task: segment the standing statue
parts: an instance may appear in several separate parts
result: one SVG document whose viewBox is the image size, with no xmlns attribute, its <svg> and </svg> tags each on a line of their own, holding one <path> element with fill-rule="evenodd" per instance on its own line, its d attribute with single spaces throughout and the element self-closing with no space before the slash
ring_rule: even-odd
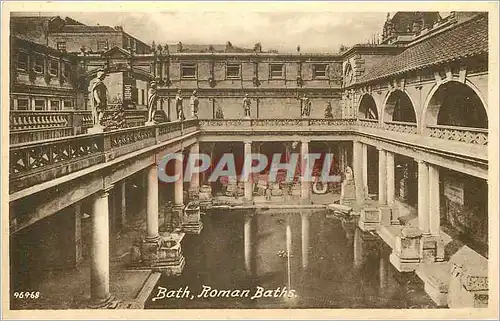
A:
<svg viewBox="0 0 500 321">
<path fill-rule="evenodd" d="M 191 114 L 194 118 L 198 118 L 199 103 L 199 99 L 198 99 L 196 90 L 194 90 L 190 99 Z"/>
<path fill-rule="evenodd" d="M 184 118 L 183 103 L 183 99 L 181 94 L 181 90 L 179 89 L 177 92 L 176 98 L 175 99 L 175 103 L 177 115 L 177 119 L 179 120 L 183 120 Z"/>
<path fill-rule="evenodd" d="M 309 99 L 305 93 L 301 99 L 301 116 L 304 117 L 308 117 L 310 116 L 311 108 L 311 103 Z"/>
<path fill-rule="evenodd" d="M 245 98 L 243 100 L 244 116 L 245 118 L 249 118 L 250 116 L 251 104 L 251 100 L 248 96 L 248 94 L 245 94 Z"/>
<path fill-rule="evenodd" d="M 97 76 L 94 81 L 91 87 L 92 99 L 92 103 L 93 121 L 94 127 L 102 126 L 102 119 L 104 115 L 104 111 L 106 110 L 107 102 L 107 88 L 103 81 L 105 79 L 106 75 L 104 71 L 98 71 Z"/>
<path fill-rule="evenodd" d="M 158 97 L 157 92 L 157 85 L 155 81 L 151 81 L 149 90 L 148 91 L 148 118 L 147 123 L 153 123 L 154 121 L 154 117 L 156 113 Z"/>
<path fill-rule="evenodd" d="M 220 105 L 218 105 L 216 110 L 215 119 L 224 119 L 224 116 L 222 108 Z"/>
<path fill-rule="evenodd" d="M 353 172 L 351 168 L 352 167 L 347 166 L 345 170 L 345 180 L 348 181 L 352 181 L 353 179 Z"/>
<path fill-rule="evenodd" d="M 328 102 L 326 107 L 325 110 L 325 118 L 333 118 L 332 107 L 330 102 Z"/>
</svg>

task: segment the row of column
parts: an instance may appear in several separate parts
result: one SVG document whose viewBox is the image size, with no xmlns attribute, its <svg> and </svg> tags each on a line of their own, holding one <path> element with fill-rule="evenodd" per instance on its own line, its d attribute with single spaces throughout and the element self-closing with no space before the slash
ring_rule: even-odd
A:
<svg viewBox="0 0 500 321">
<path fill-rule="evenodd" d="M 250 201 L 253 199 L 253 184 L 251 174 L 244 183 L 244 196 L 245 200 Z M 301 200 L 310 200 L 310 181 L 306 179 L 301 179 Z M 305 169 L 306 163 L 303 159 L 303 156 L 309 153 L 309 140 L 301 140 L 301 158 L 300 162 L 301 166 L 301 173 L 303 173 Z M 244 156 L 245 158 L 249 157 L 252 152 L 252 141 L 244 141 Z M 245 163 L 246 166 L 251 166 L 251 163 Z M 249 168 L 244 169 L 248 172 Z"/>
<path fill-rule="evenodd" d="M 114 186 L 112 186 L 96 194 L 93 201 L 92 222 L 91 284 L 91 300 L 97 304 L 105 302 L 110 299 L 109 281 L 109 217 L 108 202 L 109 192 Z M 159 230 L 158 207 L 158 169 L 156 164 L 147 168 L 146 183 L 146 209 L 147 213 L 146 226 L 146 241 L 154 241 L 160 239 Z M 180 175 L 178 180 L 174 184 L 174 207 L 183 207 L 183 164 L 179 161 L 175 161 L 175 172 Z M 122 203 L 122 215 L 124 215 L 125 189 L 125 184 L 121 183 Z M 191 189 L 199 185 L 199 176 L 194 174 L 191 183 Z M 199 153 L 199 144 L 197 143 L 191 146 L 191 152 Z"/>
<path fill-rule="evenodd" d="M 437 166 L 428 163 L 422 160 L 416 160 L 418 165 L 418 217 L 419 227 L 423 234 L 439 235 L 440 226 L 440 209 L 439 170 Z M 393 207 L 395 200 L 395 168 L 394 153 L 378 147 L 379 162 L 378 167 L 379 178 L 378 183 L 378 197 L 379 205 Z M 353 141 L 353 156 L 354 178 L 356 185 L 356 198 L 360 200 L 364 199 L 367 192 L 368 162 L 367 144 L 362 143 L 358 141 Z"/>
</svg>

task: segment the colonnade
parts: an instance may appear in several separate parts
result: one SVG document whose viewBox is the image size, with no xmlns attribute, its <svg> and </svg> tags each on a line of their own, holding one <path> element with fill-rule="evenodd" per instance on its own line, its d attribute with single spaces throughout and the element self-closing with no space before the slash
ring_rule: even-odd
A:
<svg viewBox="0 0 500 321">
<path fill-rule="evenodd" d="M 105 189 L 93 195 L 92 212 L 92 230 L 90 292 L 91 296 L 90 300 L 91 306 L 98 307 L 103 307 L 111 301 L 109 274 L 110 274 L 109 237 L 109 191 L 115 187 L 112 185 Z M 151 243 L 158 243 L 161 237 L 159 233 L 159 211 L 158 188 L 158 168 L 157 164 L 153 164 L 145 169 L 146 206 L 146 234 L 144 242 Z M 182 161 L 175 160 L 175 172 L 180 175 L 179 179 L 174 183 L 174 208 L 181 209 L 184 207 L 182 167 Z M 122 222 L 125 222 L 126 192 L 125 181 L 118 183 L 121 196 L 122 218 Z M 199 176 L 194 174 L 190 184 L 190 189 L 195 189 L 199 187 Z M 191 148 L 191 152 L 195 152 L 199 151 L 199 144 L 195 143 Z"/>
<path fill-rule="evenodd" d="M 417 159 L 418 169 L 418 226 L 424 235 L 438 235 L 440 228 L 440 213 L 439 170 L 438 166 L 429 163 L 423 160 Z M 380 207 L 388 207 L 393 209 L 396 197 L 395 184 L 395 154 L 391 151 L 386 150 L 377 146 L 378 154 L 378 203 Z M 356 186 L 356 198 L 362 202 L 366 199 L 367 191 L 368 163 L 368 145 L 358 141 L 353 141 L 353 162 L 354 178 Z M 391 219 L 390 224 L 398 224 L 397 213 L 393 213 Z"/>
</svg>

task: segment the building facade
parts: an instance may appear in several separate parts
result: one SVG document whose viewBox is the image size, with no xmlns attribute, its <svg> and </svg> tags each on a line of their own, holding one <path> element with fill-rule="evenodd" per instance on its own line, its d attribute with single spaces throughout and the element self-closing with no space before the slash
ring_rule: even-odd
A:
<svg viewBox="0 0 500 321">
<path fill-rule="evenodd" d="M 381 43 L 356 45 L 341 53 L 316 54 L 263 52 L 259 45 L 251 51 L 226 47 L 152 46 L 151 50 L 137 40 L 126 40 L 124 31 L 102 27 L 89 35 L 86 27 L 71 19 L 51 18 L 42 29 L 28 21 L 14 27 L 46 43 L 39 44 L 13 36 L 11 60 L 11 134 L 15 123 L 23 123 L 23 130 L 32 130 L 32 124 L 12 117 L 27 111 L 49 117 L 67 109 L 88 110 L 88 86 L 99 70 L 106 70 L 109 105 L 130 110 L 145 109 L 151 81 L 156 81 L 159 99 L 156 107 L 164 114 L 157 125 L 143 126 L 146 117 L 136 115 L 135 127 L 97 134 L 68 137 L 47 142 L 32 137 L 10 145 L 10 174 L 11 283 L 33 285 L 40 281 L 38 276 L 55 267 L 69 269 L 91 257 L 90 246 L 101 255 L 92 264 L 92 289 L 97 301 L 109 303 L 109 239 L 124 230 L 129 216 L 145 212 L 147 219 L 146 235 L 141 241 L 150 245 L 158 241 L 159 190 L 162 202 L 172 201 L 175 208 L 182 210 L 193 191 L 204 194 L 231 193 L 253 203 L 260 195 L 258 182 L 209 183 L 205 174 L 188 183 L 158 184 L 157 162 L 169 153 L 180 151 L 185 154 L 204 152 L 215 158 L 230 152 L 241 156 L 256 152 L 270 155 L 279 152 L 288 157 L 293 152 L 334 153 L 338 164 L 334 167 L 337 173 L 353 172 L 353 180 L 328 189 L 328 193 L 341 195 L 341 201 L 358 215 L 360 229 L 374 231 L 391 249 L 390 263 L 399 271 L 416 273 L 425 284 L 427 292 L 438 306 L 487 306 L 488 206 L 490 191 L 488 178 L 488 17 L 486 13 L 454 13 L 443 19 L 436 13 L 398 13 L 385 23 Z M 318 186 L 297 180 L 290 186 L 279 185 L 272 196 L 309 205 Z M 199 101 L 198 117 L 192 114 L 190 102 L 194 91 Z M 460 281 L 478 279 L 478 285 L 464 287 Z M 186 119 L 179 119 L 178 106 L 182 108 Z M 73 42 L 77 29 L 84 35 Z M 464 257 L 475 263 L 457 262 Z M 173 170 L 180 174 L 182 167 L 177 165 Z M 106 40 L 106 46 L 93 42 Z M 36 234 L 45 240 L 37 243 Z"/>
</svg>

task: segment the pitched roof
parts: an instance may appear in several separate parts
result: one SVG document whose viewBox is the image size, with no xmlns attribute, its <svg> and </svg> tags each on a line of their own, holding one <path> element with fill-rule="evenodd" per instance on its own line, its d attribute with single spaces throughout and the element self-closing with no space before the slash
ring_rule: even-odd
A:
<svg viewBox="0 0 500 321">
<path fill-rule="evenodd" d="M 480 15 L 476 18 L 468 21 L 416 43 L 411 45 L 404 51 L 397 55 L 389 57 L 373 67 L 357 83 L 362 83 L 381 78 L 414 70 L 426 68 L 426 67 L 465 58 L 467 57 L 480 55 L 488 52 L 488 19 L 486 15 Z"/>
<path fill-rule="evenodd" d="M 97 26 L 77 25 L 65 25 L 57 32 L 68 33 L 84 33 L 105 32 L 119 32 L 113 28 L 109 26 Z"/>
</svg>

